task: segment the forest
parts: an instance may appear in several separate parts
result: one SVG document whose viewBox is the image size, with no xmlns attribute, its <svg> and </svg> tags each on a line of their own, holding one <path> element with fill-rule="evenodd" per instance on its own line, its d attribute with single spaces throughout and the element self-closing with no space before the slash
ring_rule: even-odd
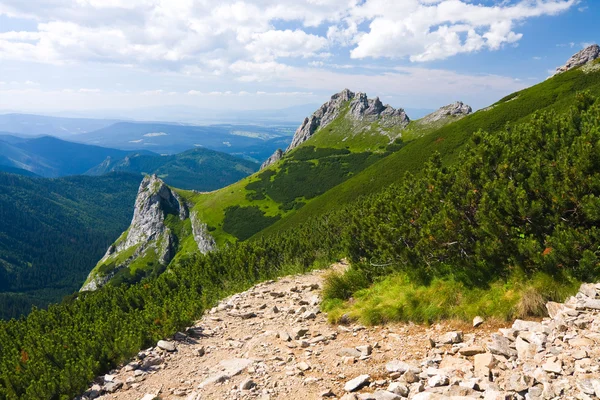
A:
<svg viewBox="0 0 600 400">
<path fill-rule="evenodd" d="M 445 166 L 435 154 L 422 173 L 406 176 L 398 183 L 323 215 L 314 217 L 297 227 L 262 238 L 232 244 L 217 252 L 190 257 L 171 267 L 168 272 L 132 285 L 108 286 L 95 292 L 77 294 L 45 310 L 34 310 L 28 317 L 0 323 L 0 399 L 69 399 L 86 388 L 91 379 L 160 339 L 167 337 L 188 325 L 223 296 L 242 290 L 259 281 L 323 266 L 342 257 L 349 257 L 353 265 L 346 275 L 331 278 L 325 291 L 330 307 L 343 307 L 344 301 L 391 276 L 402 274 L 413 283 L 425 287 L 436 282 L 457 282 L 465 288 L 485 290 L 499 282 L 508 282 L 516 276 L 523 282 L 536 282 L 544 275 L 549 288 L 569 287 L 572 282 L 597 279 L 599 274 L 600 236 L 597 226 L 600 214 L 600 100 L 582 92 L 566 113 L 541 113 L 524 123 L 506 126 L 493 134 L 480 131 L 473 135 L 468 145 L 458 156 L 460 162 Z M 533 285 L 518 293 L 515 307 L 535 289 L 543 300 L 559 300 L 566 292 Z M 535 308 L 517 309 L 490 308 L 492 315 L 506 318 L 517 312 L 536 312 Z M 406 304 L 398 303 L 394 312 L 385 315 L 388 320 L 405 318 Z M 444 315 L 419 314 L 415 316 L 428 320 Z"/>
</svg>

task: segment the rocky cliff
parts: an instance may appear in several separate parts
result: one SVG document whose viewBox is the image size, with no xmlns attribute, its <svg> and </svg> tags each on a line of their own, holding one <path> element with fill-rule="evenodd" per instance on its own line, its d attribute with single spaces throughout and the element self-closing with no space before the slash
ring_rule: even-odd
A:
<svg viewBox="0 0 600 400">
<path fill-rule="evenodd" d="M 317 130 L 325 127 L 333 121 L 343 112 L 345 112 L 345 118 L 359 122 L 365 121 L 369 122 L 379 120 L 382 126 L 407 126 L 410 120 L 402 108 L 395 109 L 389 105 L 383 105 L 377 96 L 375 99 L 369 99 L 365 93 L 355 93 L 345 88 L 343 91 L 332 96 L 330 100 L 322 105 L 318 110 L 309 117 L 305 119 L 296 132 L 291 143 L 287 148 L 286 152 L 294 149 L 314 135 Z"/>
<path fill-rule="evenodd" d="M 209 234 L 206 225 L 201 223 L 196 217 L 190 218 L 188 207 L 181 197 L 155 175 L 145 177 L 139 188 L 135 204 L 134 214 L 130 227 L 115 243 L 110 246 L 105 255 L 90 274 L 81 290 L 86 291 L 95 290 L 105 284 L 120 271 L 135 265 L 137 270 L 155 262 L 164 266 L 168 265 L 175 255 L 177 244 L 183 239 L 173 229 L 167 221 L 169 216 L 183 222 L 190 219 L 193 234 L 199 250 L 204 253 L 215 249 L 214 239 Z"/>
<path fill-rule="evenodd" d="M 562 66 L 557 68 L 555 74 L 559 74 L 567 71 L 587 64 L 599 58 L 600 58 L 600 46 L 596 44 L 589 46 L 574 55 L 568 60 L 566 64 Z"/>
<path fill-rule="evenodd" d="M 341 116 L 358 126 L 366 123 L 378 121 L 381 128 L 406 127 L 411 121 L 402 108 L 396 109 L 389 105 L 384 105 L 379 98 L 369 99 L 365 93 L 353 92 L 348 89 L 345 89 L 339 93 L 333 95 L 329 101 L 324 104 L 310 116 L 305 119 L 295 133 L 291 143 L 285 152 L 278 150 L 262 164 L 261 170 L 280 160 L 284 154 L 294 149 L 312 137 L 316 132 L 325 127 Z M 372 134 L 382 134 L 379 130 Z"/>
<path fill-rule="evenodd" d="M 460 101 L 458 101 L 453 103 L 446 106 L 442 107 L 436 111 L 422 118 L 420 122 L 425 124 L 432 123 L 442 120 L 448 117 L 453 117 L 458 118 L 463 117 L 472 113 L 472 108 Z"/>
</svg>

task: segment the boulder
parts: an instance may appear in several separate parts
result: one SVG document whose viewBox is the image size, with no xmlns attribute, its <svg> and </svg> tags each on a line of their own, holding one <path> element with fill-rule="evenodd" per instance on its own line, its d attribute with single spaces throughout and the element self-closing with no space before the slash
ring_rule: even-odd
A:
<svg viewBox="0 0 600 400">
<path fill-rule="evenodd" d="M 363 374 L 347 382 L 344 386 L 344 390 L 347 392 L 353 392 L 358 390 L 367 385 L 370 381 L 370 375 L 366 374 Z"/>
</svg>

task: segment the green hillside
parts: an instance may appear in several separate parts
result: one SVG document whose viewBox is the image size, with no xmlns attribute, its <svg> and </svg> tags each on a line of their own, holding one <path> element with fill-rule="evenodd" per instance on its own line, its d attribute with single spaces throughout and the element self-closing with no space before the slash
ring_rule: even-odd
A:
<svg viewBox="0 0 600 400">
<path fill-rule="evenodd" d="M 314 215 L 319 215 L 343 204 L 347 204 L 362 196 L 374 193 L 395 182 L 401 182 L 406 172 L 414 173 L 422 170 L 425 163 L 435 152 L 439 152 L 443 163 L 448 165 L 454 162 L 458 153 L 470 139 L 473 133 L 482 130 L 489 132 L 496 132 L 505 127 L 507 123 L 517 123 L 527 121 L 537 112 L 551 110 L 559 112 L 567 112 L 569 104 L 573 103 L 576 93 L 585 90 L 595 96 L 600 95 L 600 70 L 587 72 L 577 69 L 556 76 L 537 85 L 509 95 L 490 106 L 458 121 L 439 127 L 418 127 L 418 123 L 412 122 L 403 135 L 404 146 L 338 186 L 308 203 L 301 209 L 291 213 L 265 230 L 261 235 L 267 236 L 283 229 L 290 229 Z"/>
<path fill-rule="evenodd" d="M 235 157 L 228 154 L 201 148 L 197 148 L 173 155 L 151 155 L 140 153 L 135 153 L 119 159 L 109 159 L 88 171 L 87 175 L 100 175 L 110 172 L 124 172 L 142 174 L 156 174 L 168 184 L 181 189 L 207 191 L 215 190 L 236 182 L 258 170 L 259 164 L 255 162 Z"/>
<path fill-rule="evenodd" d="M 17 317 L 30 311 L 32 305 L 44 307 L 78 290 L 88 273 L 105 251 L 108 246 L 128 225 L 131 219 L 132 208 L 141 177 L 128 174 L 112 174 L 101 177 L 75 177 L 54 179 L 32 178 L 0 172 L 0 318 Z"/>
</svg>

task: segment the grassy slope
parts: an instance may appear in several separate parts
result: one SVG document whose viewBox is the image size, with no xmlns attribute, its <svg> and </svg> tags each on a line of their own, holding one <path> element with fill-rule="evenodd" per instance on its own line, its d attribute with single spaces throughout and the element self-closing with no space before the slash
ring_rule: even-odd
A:
<svg viewBox="0 0 600 400">
<path fill-rule="evenodd" d="M 445 163 L 452 163 L 459 151 L 468 140 L 473 132 L 480 130 L 493 132 L 504 127 L 508 122 L 515 123 L 524 121 L 536 111 L 549 110 L 561 111 L 571 102 L 578 91 L 588 90 L 594 95 L 600 96 L 600 71 L 585 73 L 577 69 L 564 73 L 530 88 L 512 94 L 500 100 L 485 111 L 481 110 L 460 120 L 429 132 L 421 127 L 414 125 L 408 127 L 406 137 L 407 144 L 398 151 L 376 163 L 350 179 L 310 202 L 301 209 L 292 213 L 261 232 L 257 235 L 267 235 L 282 230 L 291 228 L 314 215 L 319 215 L 341 204 L 349 203 L 360 196 L 375 192 L 390 184 L 401 180 L 406 172 L 417 173 L 434 152 L 440 152 Z"/>
<path fill-rule="evenodd" d="M 259 175 L 263 170 L 238 182 L 219 190 L 208 193 L 196 194 L 189 192 L 179 191 L 182 195 L 188 198 L 196 205 L 194 209 L 198 214 L 201 220 L 215 229 L 212 233 L 220 247 L 228 241 L 236 241 L 235 237 L 222 229 L 225 211 L 229 206 L 257 206 L 264 212 L 266 217 L 280 216 L 284 219 L 293 212 L 280 209 L 281 204 L 268 197 L 258 200 L 249 200 L 246 196 L 251 192 L 245 188 L 250 183 L 260 180 Z M 318 148 L 326 148 L 349 149 L 352 153 L 367 152 L 383 154 L 387 145 L 402 132 L 400 128 L 380 128 L 378 123 L 353 123 L 344 117 L 349 105 L 345 106 L 339 117 L 326 127 L 316 132 L 310 140 L 288 154 L 286 158 L 290 158 L 300 149 L 310 146 L 314 146 Z M 281 174 L 283 160 L 267 168 Z M 314 201 L 314 199 L 302 199 L 308 204 Z M 319 160 L 312 160 L 316 165 Z M 387 134 L 381 134 L 385 130 Z"/>
</svg>

